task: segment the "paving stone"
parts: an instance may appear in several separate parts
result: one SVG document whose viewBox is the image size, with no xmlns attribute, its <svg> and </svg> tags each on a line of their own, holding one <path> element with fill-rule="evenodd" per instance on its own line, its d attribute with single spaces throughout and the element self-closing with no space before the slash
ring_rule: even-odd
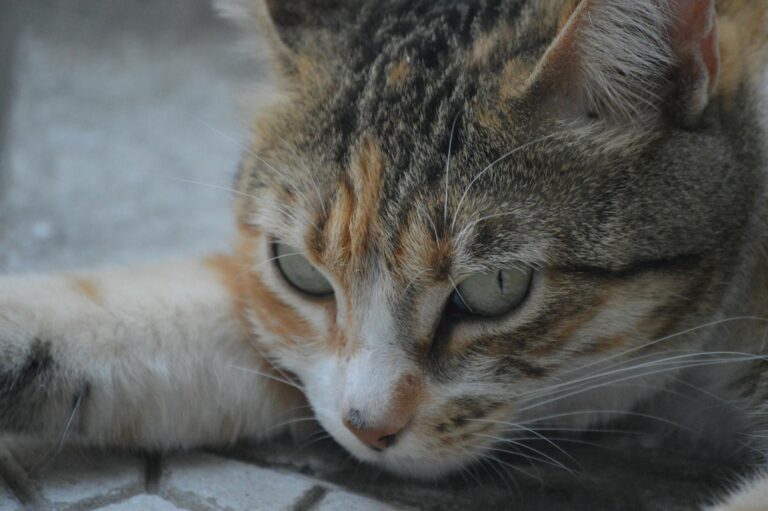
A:
<svg viewBox="0 0 768 511">
<path fill-rule="evenodd" d="M 173 504 L 157 496 L 144 494 L 136 496 L 124 501 L 100 508 L 94 511 L 177 511 L 181 509 L 177 507 Z"/>
<path fill-rule="evenodd" d="M 297 475 L 283 473 L 232 460 L 206 454 L 189 454 L 170 457 L 165 463 L 166 469 L 163 479 L 163 489 L 161 493 L 180 505 L 194 507 L 206 507 L 210 509 L 245 510 L 250 511 L 287 509 L 317 484 L 313 480 Z"/>
<path fill-rule="evenodd" d="M 26 470 L 38 495 L 54 506 L 62 507 L 78 503 L 91 503 L 96 504 L 113 501 L 121 496 L 128 496 L 141 492 L 144 487 L 144 461 L 138 457 L 125 454 L 113 454 L 96 451 L 73 448 L 66 448 L 59 452 L 50 445 L 41 445 L 25 442 L 19 442 L 9 447 L 12 453 L 21 466 Z"/>
<path fill-rule="evenodd" d="M 5 272 L 52 271 L 96 265 L 129 264 L 228 249 L 234 232 L 234 218 L 231 210 L 232 194 L 228 193 L 247 132 L 243 129 L 250 110 L 238 103 L 239 94 L 266 72 L 233 49 L 239 33 L 212 13 L 209 0 L 172 0 L 132 2 L 104 2 L 100 0 L 17 0 L 23 7 L 14 78 L 15 88 L 7 113 L 6 173 L 0 215 L 0 267 Z M 6 0 L 0 0 L 0 26 L 4 26 Z M 4 53 L 0 36 L 0 56 Z"/>
<path fill-rule="evenodd" d="M 21 511 L 22 507 L 20 503 L 14 497 L 10 490 L 0 478 L 0 511 Z"/>
<path fill-rule="evenodd" d="M 401 506 L 394 507 L 394 506 L 364 497 L 346 492 L 334 491 L 325 496 L 325 497 L 314 510 L 319 511 L 337 511 L 341 510 L 348 511 L 399 511 L 412 508 L 405 508 Z"/>
</svg>

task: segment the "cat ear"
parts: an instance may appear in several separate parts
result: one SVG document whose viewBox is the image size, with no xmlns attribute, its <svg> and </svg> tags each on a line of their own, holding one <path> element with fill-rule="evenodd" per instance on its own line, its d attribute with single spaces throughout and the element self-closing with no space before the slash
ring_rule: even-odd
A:
<svg viewBox="0 0 768 511">
<path fill-rule="evenodd" d="M 267 34 L 274 48 L 282 53 L 297 51 L 310 40 L 312 36 L 323 30 L 333 31 L 339 29 L 347 10 L 345 0 L 214 0 L 217 8 L 222 15 L 234 20 L 250 32 L 255 30 Z"/>
<path fill-rule="evenodd" d="M 693 123 L 705 109 L 715 89 L 719 70 L 719 54 L 714 0 L 581 0 L 536 68 L 529 84 L 529 93 L 555 116 L 562 116 L 569 120 L 597 118 L 612 123 L 645 124 L 665 116 L 686 124 Z"/>
</svg>

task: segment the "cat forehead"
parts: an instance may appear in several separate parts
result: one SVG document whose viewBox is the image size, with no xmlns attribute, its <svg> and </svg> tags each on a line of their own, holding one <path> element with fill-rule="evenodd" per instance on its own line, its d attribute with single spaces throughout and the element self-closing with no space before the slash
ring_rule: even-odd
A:
<svg viewBox="0 0 768 511">
<path fill-rule="evenodd" d="M 718 154 L 726 152 L 715 143 L 702 145 L 691 132 L 667 131 L 652 152 L 606 155 L 591 152 L 591 138 L 553 138 L 557 126 L 529 110 L 517 94 L 557 32 L 574 2 L 397 2 L 378 7 L 375 2 L 363 2 L 357 20 L 325 38 L 313 38 L 318 44 L 345 45 L 343 53 L 300 46 L 296 51 L 296 75 L 292 75 L 288 101 L 260 118 L 254 155 L 245 157 L 240 178 L 241 213 L 249 215 L 263 206 L 244 197 L 275 189 L 289 215 L 284 223 L 311 216 L 310 226 L 325 221 L 330 202 L 350 205 L 340 218 L 362 218 L 382 231 L 394 254 L 395 240 L 405 234 L 415 247 L 426 239 L 455 239 L 460 231 L 468 236 L 462 245 L 482 254 L 511 254 L 545 234 L 558 240 L 559 258 L 616 267 L 635 258 L 699 251 L 712 240 L 705 226 L 717 223 L 716 208 L 701 207 L 714 197 L 728 205 L 728 191 L 700 185 L 716 182 Z M 694 210 L 702 222 L 692 225 L 688 220 Z M 670 176 L 676 176 L 675 187 L 669 187 Z M 710 173 L 714 179 L 702 179 L 702 173 Z M 633 146 L 622 139 L 615 144 Z"/>
<path fill-rule="evenodd" d="M 309 110 L 297 128 L 303 141 L 323 148 L 341 164 L 347 163 L 356 142 L 372 132 L 394 169 L 428 172 L 433 160 L 430 153 L 445 152 L 452 121 L 461 109 L 474 109 L 473 122 L 465 124 L 465 131 L 482 119 L 487 129 L 500 129 L 501 125 L 520 125 L 529 120 L 527 112 L 517 107 L 515 100 L 556 31 L 558 22 L 553 8 L 534 26 L 527 22 L 515 23 L 517 19 L 541 10 L 522 2 L 494 2 L 399 2 L 395 5 L 368 2 L 359 12 L 360 19 L 334 35 L 331 45 L 342 46 L 344 51 L 299 47 L 298 74 L 291 78 L 293 88 L 303 108 Z M 504 124 L 488 113 L 504 109 Z M 390 171 L 387 176 L 397 178 L 397 172 Z"/>
</svg>

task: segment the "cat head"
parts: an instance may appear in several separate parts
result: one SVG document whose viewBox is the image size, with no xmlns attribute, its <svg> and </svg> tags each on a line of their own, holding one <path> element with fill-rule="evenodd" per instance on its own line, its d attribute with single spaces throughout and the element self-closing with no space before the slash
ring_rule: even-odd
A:
<svg viewBox="0 0 768 511">
<path fill-rule="evenodd" d="M 498 440 L 557 422 L 586 427 L 594 418 L 596 398 L 620 414 L 671 375 L 663 372 L 648 382 L 599 389 L 565 386 L 562 382 L 588 377 L 597 362 L 669 349 L 668 343 L 655 342 L 702 321 L 719 307 L 742 248 L 758 186 L 754 168 L 742 162 L 755 162 L 746 95 L 725 95 L 717 86 L 720 68 L 716 18 L 712 0 L 457 1 L 231 0 L 224 8 L 267 34 L 284 98 L 260 113 L 255 124 L 256 140 L 244 156 L 238 180 L 238 215 L 242 234 L 239 255 L 245 267 L 243 309 L 253 328 L 256 347 L 299 378 L 321 424 L 356 457 L 401 472 L 434 476 L 493 453 Z M 744 122 L 727 126 L 728 112 L 736 112 Z"/>
</svg>

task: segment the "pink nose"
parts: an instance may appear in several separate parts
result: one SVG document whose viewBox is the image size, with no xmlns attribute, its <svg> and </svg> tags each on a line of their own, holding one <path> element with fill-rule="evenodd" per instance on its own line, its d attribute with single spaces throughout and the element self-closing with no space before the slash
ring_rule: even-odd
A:
<svg viewBox="0 0 768 511">
<path fill-rule="evenodd" d="M 406 421 L 401 424 L 393 424 L 382 426 L 367 423 L 359 410 L 354 409 L 350 409 L 343 421 L 348 430 L 354 434 L 363 444 L 377 451 L 381 451 L 393 445 L 396 441 L 398 436 L 406 426 L 408 421 Z"/>
</svg>

